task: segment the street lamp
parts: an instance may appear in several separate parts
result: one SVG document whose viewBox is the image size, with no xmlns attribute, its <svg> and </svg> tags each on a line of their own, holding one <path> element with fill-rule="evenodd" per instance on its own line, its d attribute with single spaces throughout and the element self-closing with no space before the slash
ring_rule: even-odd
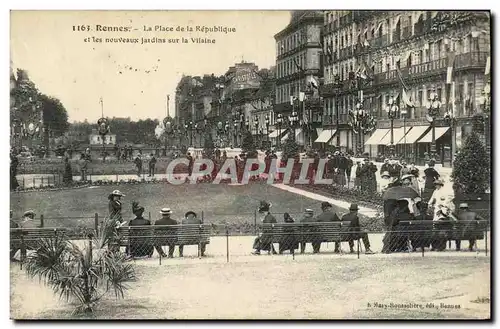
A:
<svg viewBox="0 0 500 329">
<path fill-rule="evenodd" d="M 388 117 L 391 121 L 390 136 L 390 152 L 393 157 L 394 155 L 395 148 L 394 143 L 394 119 L 396 118 L 399 108 L 396 104 L 395 100 L 393 96 L 390 96 L 387 104 L 386 111 L 388 115 Z"/>
<path fill-rule="evenodd" d="M 404 139 L 404 143 L 403 148 L 404 146 L 403 152 L 404 160 L 406 161 L 407 154 L 406 151 L 407 146 L 406 145 L 406 118 L 407 112 L 406 108 L 401 108 L 400 113 L 403 118 L 403 129 Z"/>
<path fill-rule="evenodd" d="M 278 148 L 280 147 L 281 143 L 281 130 L 283 122 L 283 117 L 281 113 L 280 112 L 277 116 L 276 122 L 278 129 L 277 144 Z"/>
<path fill-rule="evenodd" d="M 337 149 L 340 150 L 340 129 L 339 131 L 340 119 L 339 121 L 340 116 L 339 99 L 340 92 L 342 87 L 342 83 L 341 82 L 339 74 L 335 74 L 334 79 L 334 85 L 333 85 L 335 92 L 335 98 L 336 118 L 336 131 L 337 129 L 336 143 Z M 331 140 L 333 136 L 333 129 L 331 130 L 332 134 L 330 138 Z"/>
<path fill-rule="evenodd" d="M 430 158 L 435 161 L 436 155 L 436 150 L 435 129 L 435 120 L 439 115 L 439 111 L 441 107 L 442 103 L 438 98 L 438 95 L 433 87 L 429 97 L 427 106 L 428 112 L 426 117 L 431 126 L 432 136 L 431 143 Z"/>
<path fill-rule="evenodd" d="M 265 119 L 266 133 L 267 138 L 266 136 L 266 139 L 268 143 L 269 141 L 269 117 L 266 113 Z"/>
<path fill-rule="evenodd" d="M 293 111 L 289 117 L 290 126 L 292 131 L 292 136 L 295 140 L 295 129 L 297 122 L 298 124 L 299 118 L 298 113 L 295 111 Z"/>
</svg>

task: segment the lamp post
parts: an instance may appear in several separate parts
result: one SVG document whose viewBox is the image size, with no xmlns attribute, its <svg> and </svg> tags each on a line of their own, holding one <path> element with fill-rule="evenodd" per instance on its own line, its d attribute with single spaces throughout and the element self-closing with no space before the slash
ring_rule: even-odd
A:
<svg viewBox="0 0 500 329">
<path fill-rule="evenodd" d="M 255 114 L 254 117 L 254 122 L 253 124 L 254 126 L 256 139 L 258 140 L 259 132 L 259 120 L 258 115 Z M 258 144 L 260 144 L 259 142 Z"/>
<path fill-rule="evenodd" d="M 266 114 L 265 118 L 266 134 L 267 137 L 266 138 L 267 142 L 269 142 L 269 115 Z"/>
<path fill-rule="evenodd" d="M 302 116 L 306 118 L 307 118 L 307 123 L 304 123 L 304 129 L 307 131 L 308 145 L 311 149 L 312 147 L 312 112 L 311 104 L 309 102 L 309 107 L 307 107 L 307 100 L 312 98 L 311 97 L 313 96 L 314 92 L 311 86 L 307 87 L 304 93 L 305 97 L 304 97 L 302 102 L 303 108 L 302 107 L 303 113 L 307 114 Z"/>
<path fill-rule="evenodd" d="M 391 124 L 390 129 L 390 152 L 391 156 L 394 156 L 395 149 L 394 140 L 394 119 L 396 118 L 399 108 L 396 104 L 395 100 L 393 96 L 390 96 L 386 107 L 386 111 L 390 120 Z"/>
<path fill-rule="evenodd" d="M 298 113 L 295 111 L 293 111 L 289 117 L 290 126 L 293 139 L 295 140 L 295 129 L 297 122 L 298 124 L 299 118 Z"/>
<path fill-rule="evenodd" d="M 335 117 L 336 115 L 336 128 L 337 132 L 336 141 L 336 146 L 339 151 L 340 149 L 340 132 L 339 128 L 340 122 L 339 117 L 340 119 L 340 112 L 339 105 L 340 103 L 338 98 L 339 98 L 340 93 L 342 85 L 339 74 L 335 74 L 334 79 L 335 100 L 335 104 L 336 112 Z M 331 130 L 332 134 L 330 139 L 332 139 L 333 135 L 333 129 Z"/>
<path fill-rule="evenodd" d="M 280 148 L 281 144 L 281 130 L 283 122 L 283 117 L 281 113 L 280 112 L 277 116 L 276 122 L 278 129 L 277 143 L 278 149 Z"/>
<path fill-rule="evenodd" d="M 406 108 L 401 108 L 401 109 L 400 113 L 403 118 L 403 125 L 404 143 L 403 148 L 404 146 L 403 154 L 405 162 L 407 157 L 406 148 L 407 148 L 406 143 L 406 118 L 407 112 Z"/>
<path fill-rule="evenodd" d="M 481 96 L 479 99 L 479 104 L 483 113 L 484 121 L 484 125 L 485 143 L 488 154 L 490 154 L 491 150 L 490 149 L 490 134 L 490 127 L 489 116 L 491 108 L 491 104 L 490 87 L 489 81 L 488 81 L 485 86 Z"/>
<path fill-rule="evenodd" d="M 427 106 L 428 112 L 426 117 L 431 126 L 432 135 L 431 144 L 430 155 L 430 159 L 435 161 L 436 155 L 436 150 L 435 127 L 435 120 L 439 115 L 439 111 L 441 107 L 442 103 L 438 98 L 438 94 L 436 93 L 433 87 L 429 96 L 429 100 Z"/>
</svg>

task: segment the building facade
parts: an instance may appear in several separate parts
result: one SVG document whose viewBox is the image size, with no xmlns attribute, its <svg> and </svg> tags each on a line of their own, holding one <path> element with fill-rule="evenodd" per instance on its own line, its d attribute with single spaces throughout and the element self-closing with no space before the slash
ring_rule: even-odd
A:
<svg viewBox="0 0 500 329">
<path fill-rule="evenodd" d="M 300 145 L 311 145 L 317 137 L 316 127 L 321 125 L 321 108 L 319 90 L 320 81 L 322 76 L 322 62 L 321 31 L 323 23 L 323 14 L 319 11 L 296 11 L 292 13 L 290 22 L 286 27 L 275 35 L 276 47 L 276 83 L 274 112 L 275 116 L 281 115 L 284 121 L 283 125 L 289 126 L 290 121 L 295 123 L 294 132 L 296 140 Z M 282 131 L 278 137 L 275 131 L 272 135 L 278 142 L 284 138 L 285 129 L 277 129 Z"/>
<path fill-rule="evenodd" d="M 485 74 L 486 63 L 490 55 L 490 18 L 487 12 L 388 11 L 326 11 L 324 15 L 324 52 L 332 56 L 325 56 L 323 96 L 324 100 L 324 128 L 340 131 L 340 143 L 343 148 L 355 150 L 360 143 L 371 156 L 392 152 L 411 161 L 423 162 L 430 152 L 430 124 L 426 117 L 430 96 L 436 93 L 441 106 L 433 123 L 436 127 L 437 161 L 450 166 L 455 149 L 460 146 L 463 135 L 467 132 L 472 118 L 483 111 L 482 98 L 488 78 Z M 377 129 L 369 136 L 356 135 L 349 131 L 349 110 L 353 110 L 358 102 L 377 119 Z M 391 133 L 391 123 L 387 109 L 390 102 L 398 106 Z M 365 84 L 351 83 L 360 76 L 367 76 Z M 334 139 L 327 142 L 336 144 Z M 391 142 L 394 147 L 389 149 Z"/>
</svg>

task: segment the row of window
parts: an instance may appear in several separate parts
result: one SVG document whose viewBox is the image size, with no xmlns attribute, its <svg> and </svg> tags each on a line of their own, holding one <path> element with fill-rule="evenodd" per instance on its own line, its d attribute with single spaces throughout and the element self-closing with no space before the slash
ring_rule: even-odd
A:
<svg viewBox="0 0 500 329">
<path fill-rule="evenodd" d="M 305 28 L 302 28 L 292 34 L 289 35 L 284 38 L 276 43 L 277 48 L 276 52 L 278 56 L 283 54 L 296 48 L 302 44 L 307 42 L 307 36 Z"/>
<path fill-rule="evenodd" d="M 276 103 L 279 104 L 283 103 L 290 102 L 290 98 L 291 96 L 298 97 L 300 91 L 305 89 L 305 79 L 300 79 L 302 80 L 298 80 L 294 81 L 281 85 L 276 86 Z"/>
<path fill-rule="evenodd" d="M 301 70 L 307 70 L 306 63 L 306 58 L 307 54 L 304 50 L 304 52 L 296 54 L 293 57 L 278 61 L 276 67 L 276 73 L 278 79 L 283 77 L 291 75 L 300 71 Z"/>
<path fill-rule="evenodd" d="M 450 103 L 455 106 L 455 114 L 458 116 L 469 116 L 475 102 L 474 81 L 463 81 L 455 85 L 455 99 L 450 99 Z M 365 98 L 363 104 L 365 109 L 380 118 L 388 118 L 386 108 L 390 97 L 396 97 L 396 103 L 404 107 L 400 90 L 390 93 L 383 93 L 377 97 L 373 97 Z M 429 96 L 432 91 L 429 86 L 424 85 L 420 86 L 414 86 L 406 93 L 416 107 L 414 110 L 407 114 L 407 118 L 420 118 L 425 116 Z M 324 99 L 324 107 L 323 109 L 324 115 L 336 117 L 337 106 L 339 109 L 339 115 L 347 114 L 350 109 L 354 109 L 357 101 L 355 97 L 351 95 L 340 96 L 336 102 L 335 97 Z M 444 114 L 446 98 L 445 89 L 445 84 L 441 83 L 435 87 L 438 98 L 442 103 L 441 114 Z"/>
<path fill-rule="evenodd" d="M 438 41 L 424 45 L 423 49 L 408 51 L 403 57 L 399 56 L 389 56 L 381 58 L 381 60 L 373 64 L 369 55 L 366 62 L 370 71 L 376 74 L 392 71 L 402 67 L 408 67 L 418 65 L 445 58 L 448 56 L 447 47 L 443 39 Z M 337 73 L 342 81 L 348 79 L 348 73 L 357 70 L 356 60 L 353 58 L 332 65 L 326 66 L 324 70 L 325 83 L 333 83 L 334 77 Z M 473 38 L 469 35 L 463 39 L 454 41 L 450 45 L 457 55 L 467 53 L 476 52 L 480 51 L 480 44 L 478 38 Z"/>
</svg>

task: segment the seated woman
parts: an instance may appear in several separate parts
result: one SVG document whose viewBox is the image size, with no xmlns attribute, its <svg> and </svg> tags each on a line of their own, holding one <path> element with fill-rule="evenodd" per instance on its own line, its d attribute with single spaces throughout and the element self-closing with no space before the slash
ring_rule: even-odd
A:
<svg viewBox="0 0 500 329">
<path fill-rule="evenodd" d="M 281 242 L 280 240 L 279 247 L 279 254 L 281 254 L 286 250 L 290 250 L 290 253 L 293 253 L 295 249 L 298 249 L 299 245 L 299 244 L 295 235 L 296 233 L 296 228 L 292 226 L 288 227 L 284 227 L 283 230 L 283 238 Z M 295 220 L 288 214 L 290 213 L 284 213 L 284 223 L 288 223 L 291 224 L 295 223 Z"/>
<path fill-rule="evenodd" d="M 384 253 L 399 252 L 406 251 L 408 247 L 407 243 L 407 239 L 402 237 L 397 231 L 402 229 L 400 225 L 400 221 L 409 221 L 414 219 L 414 215 L 410 210 L 409 201 L 405 199 L 397 200 L 396 207 L 391 213 L 388 219 L 387 226 L 387 232 L 383 239 L 383 247 L 382 252 Z"/>
<path fill-rule="evenodd" d="M 414 250 L 419 249 L 426 248 L 430 247 L 432 241 L 431 240 L 428 234 L 421 232 L 417 232 L 412 235 L 411 244 Z M 416 207 L 418 211 L 414 219 L 416 221 L 432 221 L 432 216 L 428 212 L 428 208 L 427 204 L 421 200 L 416 201 Z"/>
<path fill-rule="evenodd" d="M 135 230 L 131 230 L 129 240 L 130 238 L 130 248 L 127 253 L 131 257 L 151 257 L 154 251 L 154 247 L 149 237 L 144 237 L 144 232 L 137 231 Z M 136 217 L 129 222 L 129 226 L 150 226 L 151 222 L 143 217 L 144 207 L 140 206 L 138 202 L 132 202 L 132 211 Z"/>
</svg>

